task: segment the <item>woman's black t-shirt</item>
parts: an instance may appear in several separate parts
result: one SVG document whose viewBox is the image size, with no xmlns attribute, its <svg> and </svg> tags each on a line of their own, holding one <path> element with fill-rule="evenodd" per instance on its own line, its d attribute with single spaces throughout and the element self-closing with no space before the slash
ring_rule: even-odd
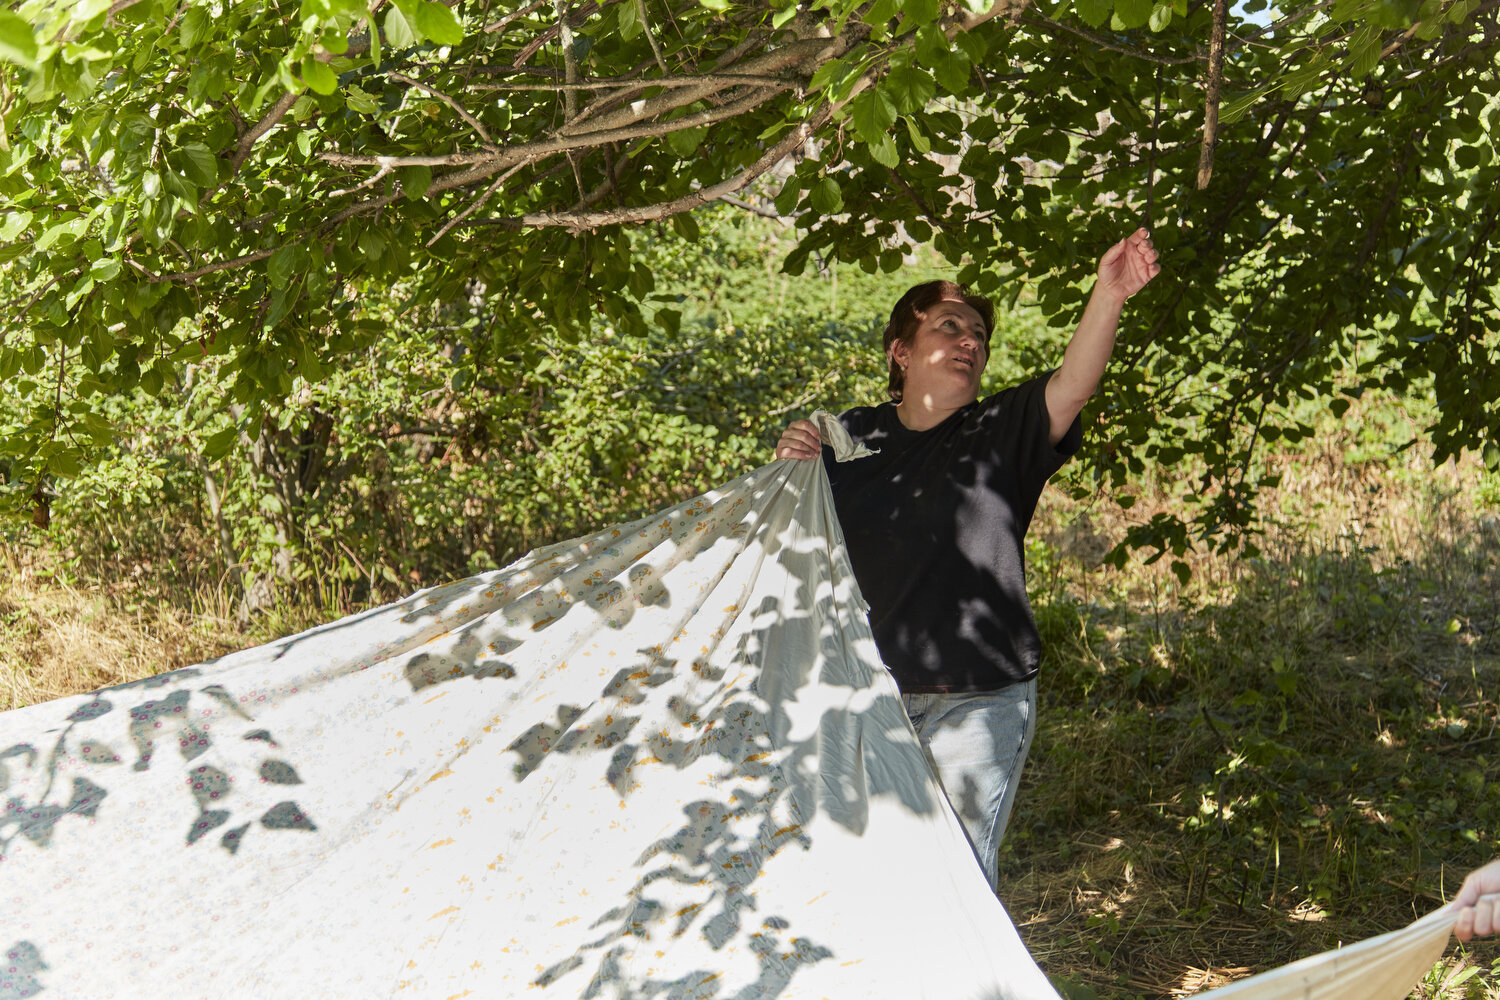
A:
<svg viewBox="0 0 1500 1000">
<path fill-rule="evenodd" d="M 879 454 L 843 463 L 834 462 L 831 448 L 825 447 L 823 457 L 856 579 L 870 607 L 870 623 L 881 655 L 903 692 L 988 692 L 1034 677 L 1041 645 L 1027 596 L 1023 539 L 1045 482 L 1081 445 L 1081 424 L 1077 419 L 1057 446 L 1049 444 L 1050 421 L 1044 397 L 1049 372 L 965 407 L 934 428 L 918 432 L 903 427 L 893 404 L 850 409 L 838 417 L 853 438 Z"/>
</svg>

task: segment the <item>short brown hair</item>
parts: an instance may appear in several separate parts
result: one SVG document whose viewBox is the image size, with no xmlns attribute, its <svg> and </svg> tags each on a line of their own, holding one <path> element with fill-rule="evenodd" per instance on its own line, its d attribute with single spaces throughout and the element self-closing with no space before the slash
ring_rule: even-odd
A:
<svg viewBox="0 0 1500 1000">
<path fill-rule="evenodd" d="M 898 340 L 909 347 L 912 345 L 923 314 L 937 303 L 945 299 L 961 301 L 976 310 L 983 321 L 985 332 L 985 349 L 988 356 L 993 328 L 993 307 L 987 298 L 970 292 L 963 286 L 948 280 L 935 280 L 913 286 L 904 293 L 894 306 L 883 336 L 883 346 L 888 366 L 888 393 L 892 401 L 899 403 L 903 398 L 905 373 L 891 356 L 892 345 Z"/>
</svg>

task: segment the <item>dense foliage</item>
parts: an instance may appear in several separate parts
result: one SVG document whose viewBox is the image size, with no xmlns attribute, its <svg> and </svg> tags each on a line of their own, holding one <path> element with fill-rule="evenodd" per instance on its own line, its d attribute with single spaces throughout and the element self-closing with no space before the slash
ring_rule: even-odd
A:
<svg viewBox="0 0 1500 1000">
<path fill-rule="evenodd" d="M 1251 522 L 1261 442 L 1308 434 L 1298 398 L 1339 409 L 1368 386 L 1433 385 L 1439 455 L 1476 448 L 1500 462 L 1495 281 L 1500 252 L 1495 0 L 1350 0 L 1282 6 L 1246 22 L 1219 3 L 1090 0 L 963 6 L 923 0 L 794 4 L 620 0 L 580 3 L 307 0 L 303 3 L 26 0 L 0 11 L 0 170 L 3 337 L 5 507 L 44 523 L 55 499 L 120 440 L 135 392 L 154 398 L 177 420 L 216 424 L 200 447 L 183 437 L 187 457 L 205 467 L 240 448 L 289 509 L 318 498 L 327 466 L 297 463 L 366 414 L 337 400 L 371 357 L 387 388 L 360 390 L 442 402 L 477 390 L 447 363 L 468 356 L 505 369 L 487 384 L 501 411 L 488 431 L 519 455 L 536 434 L 521 390 L 543 365 L 588 366 L 602 330 L 653 356 L 695 345 L 673 303 L 652 301 L 669 231 L 630 225 L 661 219 L 685 242 L 700 236 L 696 208 L 720 198 L 793 220 L 803 239 L 786 268 L 843 261 L 871 272 L 902 273 L 913 250 L 929 244 L 980 290 L 1033 299 L 1048 321 L 1066 327 L 1078 311 L 1081 275 L 1112 238 L 1142 221 L 1152 226 L 1168 272 L 1134 309 L 1102 416 L 1112 448 L 1097 468 L 1115 482 L 1150 463 L 1195 462 L 1198 508 L 1148 524 L 1133 540 L 1180 551 L 1193 535 L 1214 538 Z M 410 364 L 385 354 L 393 321 L 411 344 Z M 767 337 L 766 361 L 795 356 L 798 342 Z M 209 409 L 188 390 L 213 384 L 226 395 Z M 574 455 L 577 473 L 622 474 Z"/>
<path fill-rule="evenodd" d="M 146 565 L 156 572 L 213 582 L 235 579 L 249 606 L 264 606 L 278 585 L 305 579 L 309 595 L 343 607 L 509 561 L 527 549 L 680 500 L 765 461 L 777 427 L 807 407 L 866 400 L 884 384 L 868 326 L 827 319 L 835 295 L 859 315 L 890 294 L 879 279 L 800 281 L 783 296 L 768 296 L 738 263 L 778 237 L 778 225 L 721 214 L 706 226 L 689 279 L 676 252 L 657 269 L 683 317 L 672 335 L 656 324 L 637 334 L 601 326 L 579 341 L 544 335 L 503 356 L 490 351 L 483 300 L 445 308 L 409 309 L 404 295 L 369 296 L 361 307 L 380 332 L 357 360 L 298 390 L 252 440 L 238 429 L 243 411 L 233 399 L 233 379 L 221 358 L 202 359 L 157 394 L 113 398 L 100 416 L 114 425 L 119 440 L 71 480 L 56 501 L 55 531 L 89 568 Z"/>
</svg>

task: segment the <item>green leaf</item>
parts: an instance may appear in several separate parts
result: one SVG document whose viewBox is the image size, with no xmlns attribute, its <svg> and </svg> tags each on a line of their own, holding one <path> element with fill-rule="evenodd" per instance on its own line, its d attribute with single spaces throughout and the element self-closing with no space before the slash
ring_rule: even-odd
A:
<svg viewBox="0 0 1500 1000">
<path fill-rule="evenodd" d="M 839 213 L 843 207 L 843 199 L 841 190 L 837 181 L 832 176 L 823 176 L 811 189 L 809 193 L 809 200 L 814 209 L 824 215 L 831 215 Z"/>
<path fill-rule="evenodd" d="M 70 449 L 55 452 L 47 457 L 46 464 L 48 472 L 60 478 L 74 478 L 80 474 L 81 468 L 78 453 Z"/>
<path fill-rule="evenodd" d="M 374 115 L 379 113 L 380 106 L 373 96 L 357 85 L 351 84 L 344 89 L 345 102 L 350 109 L 362 114 Z"/>
<path fill-rule="evenodd" d="M 178 27 L 179 41 L 184 49 L 191 49 L 211 34 L 213 26 L 211 13 L 206 5 L 192 5 L 184 15 Z"/>
<path fill-rule="evenodd" d="M 774 205 L 778 213 L 782 216 L 790 216 L 794 211 L 800 192 L 800 183 L 796 174 L 792 173 L 786 178 L 780 191 L 774 199 Z"/>
<path fill-rule="evenodd" d="M 403 195 L 409 200 L 419 200 L 424 197 L 431 184 L 432 172 L 430 167 L 419 164 L 404 168 L 401 175 L 401 186 Z"/>
<path fill-rule="evenodd" d="M 695 243 L 699 240 L 701 233 L 697 222 L 690 213 L 683 212 L 672 216 L 672 225 L 677 234 L 690 243 Z"/>
<path fill-rule="evenodd" d="M 386 39 L 393 49 L 400 50 L 410 48 L 416 44 L 416 35 L 410 23 L 398 5 L 392 4 L 387 10 L 385 21 L 385 33 Z"/>
<path fill-rule="evenodd" d="M 177 149 L 177 161 L 186 177 L 200 188 L 210 188 L 218 182 L 218 161 L 206 145 L 195 142 L 185 144 Z"/>
<path fill-rule="evenodd" d="M 1379 61 L 1382 48 L 1382 37 L 1376 32 L 1372 30 L 1361 33 L 1367 36 L 1351 44 L 1350 71 L 1355 78 L 1362 78 L 1373 72 Z"/>
<path fill-rule="evenodd" d="M 968 56 L 971 65 L 983 62 L 987 54 L 986 44 L 982 36 L 975 32 L 960 31 L 953 37 L 954 44 Z"/>
<path fill-rule="evenodd" d="M 914 30 L 937 19 L 940 8 L 939 0 L 901 0 L 900 9 L 903 15 L 902 33 Z"/>
<path fill-rule="evenodd" d="M 906 66 L 892 70 L 886 78 L 885 87 L 895 97 L 898 109 L 903 114 L 921 113 L 936 94 L 936 85 L 931 75 L 924 69 L 914 66 Z"/>
<path fill-rule="evenodd" d="M 372 265 L 378 265 L 384 253 L 386 241 L 383 235 L 375 229 L 365 229 L 358 238 L 358 246 L 368 262 Z"/>
<path fill-rule="evenodd" d="M 620 39 L 628 42 L 639 36 L 642 32 L 642 26 L 639 16 L 638 0 L 626 0 L 618 8 L 617 22 Z"/>
<path fill-rule="evenodd" d="M 1253 90 L 1232 99 L 1221 105 L 1219 115 L 1219 122 L 1225 125 L 1232 124 L 1240 119 L 1263 95 L 1263 90 Z"/>
<path fill-rule="evenodd" d="M 1074 7 L 1080 19 L 1089 26 L 1095 28 L 1101 27 L 1109 17 L 1113 10 L 1114 4 L 1113 0 L 1075 0 Z"/>
<path fill-rule="evenodd" d="M 420 0 L 416 10 L 417 29 L 425 36 L 438 44 L 450 46 L 460 43 L 464 36 L 463 28 L 458 18 L 448 6 L 436 0 Z"/>
<path fill-rule="evenodd" d="M 708 132 L 707 126 L 699 126 L 693 128 L 681 129 L 668 133 L 666 137 L 668 144 L 677 155 L 685 158 L 691 156 L 697 149 Z"/>
<path fill-rule="evenodd" d="M 896 102 L 878 85 L 855 98 L 850 107 L 851 118 L 857 135 L 867 143 L 873 144 L 885 137 L 897 117 Z"/>
<path fill-rule="evenodd" d="M 272 285 L 277 288 L 284 288 L 296 272 L 302 267 L 306 260 L 306 248 L 301 244 L 289 244 L 278 248 L 269 259 L 267 273 Z"/>
<path fill-rule="evenodd" d="M 83 218 L 74 219 L 51 226 L 35 241 L 34 250 L 46 250 L 50 248 L 61 240 L 74 240 L 86 230 L 87 220 Z"/>
<path fill-rule="evenodd" d="M 380 36 L 373 14 L 366 9 L 362 16 L 371 40 L 371 56 L 373 67 L 379 68 L 383 63 L 381 47 Z"/>
<path fill-rule="evenodd" d="M 870 154 L 877 162 L 889 168 L 895 168 L 901 159 L 895 143 L 889 134 L 882 134 L 877 142 L 869 144 Z"/>
<path fill-rule="evenodd" d="M 773 28 L 779 29 L 794 18 L 798 10 L 798 5 L 794 3 L 782 9 L 775 12 L 772 19 Z"/>
<path fill-rule="evenodd" d="M 239 431 L 233 424 L 209 436 L 203 446 L 204 457 L 212 462 L 222 459 L 231 449 L 235 443 Z"/>
<path fill-rule="evenodd" d="M 1147 25 L 1151 17 L 1154 7 L 1153 0 L 1116 0 L 1112 26 L 1118 25 L 1117 30 L 1131 30 Z"/>
<path fill-rule="evenodd" d="M 33 218 L 33 214 L 29 211 L 14 209 L 6 210 L 3 220 L 0 224 L 0 242 L 11 242 L 26 231 Z"/>
<path fill-rule="evenodd" d="M 862 19 L 865 23 L 878 28 L 884 28 L 888 22 L 894 18 L 899 10 L 897 0 L 875 0 L 865 13 Z"/>
<path fill-rule="evenodd" d="M 933 71 L 937 83 L 946 91 L 955 95 L 963 95 L 967 92 L 972 69 L 971 63 L 966 53 L 961 50 L 955 50 L 948 53 L 934 64 Z"/>
<path fill-rule="evenodd" d="M 0 60 L 13 63 L 28 69 L 35 68 L 38 52 L 35 36 L 31 24 L 20 16 L 8 10 L 0 10 Z"/>
<path fill-rule="evenodd" d="M 913 148 L 918 152 L 924 155 L 931 151 L 931 142 L 911 116 L 908 116 L 904 119 Z"/>
<path fill-rule="evenodd" d="M 1153 9 L 1149 21 L 1149 26 L 1152 32 L 1161 32 L 1171 25 L 1173 14 L 1173 9 L 1170 3 L 1157 3 Z"/>
<path fill-rule="evenodd" d="M 318 93 L 326 95 L 332 94 L 338 87 L 338 77 L 329 67 L 309 54 L 303 58 L 301 65 L 301 75 L 303 80 L 309 88 Z"/>
<path fill-rule="evenodd" d="M 80 279 L 70 290 L 64 298 L 64 306 L 70 313 L 81 300 L 88 296 L 93 289 L 95 284 L 94 277 L 90 274 Z"/>
</svg>

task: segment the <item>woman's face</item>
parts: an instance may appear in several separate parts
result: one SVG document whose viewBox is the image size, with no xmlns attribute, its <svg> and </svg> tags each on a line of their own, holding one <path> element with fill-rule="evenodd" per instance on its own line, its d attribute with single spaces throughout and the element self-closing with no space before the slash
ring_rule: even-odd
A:
<svg viewBox="0 0 1500 1000">
<path fill-rule="evenodd" d="M 920 316 L 920 323 L 909 347 L 899 340 L 891 345 L 891 356 L 905 371 L 903 398 L 931 407 L 956 408 L 978 399 L 980 375 L 988 359 L 984 321 L 978 311 L 960 300 L 942 299 Z"/>
</svg>

